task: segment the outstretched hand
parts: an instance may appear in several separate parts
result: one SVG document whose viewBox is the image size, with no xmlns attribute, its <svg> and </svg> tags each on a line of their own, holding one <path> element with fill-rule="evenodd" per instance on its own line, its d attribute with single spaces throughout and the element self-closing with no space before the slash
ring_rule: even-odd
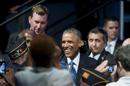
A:
<svg viewBox="0 0 130 86">
<path fill-rule="evenodd" d="M 108 60 L 103 61 L 100 65 L 98 65 L 95 69 L 95 70 L 101 73 L 103 73 L 107 71 L 108 69 Z"/>
</svg>

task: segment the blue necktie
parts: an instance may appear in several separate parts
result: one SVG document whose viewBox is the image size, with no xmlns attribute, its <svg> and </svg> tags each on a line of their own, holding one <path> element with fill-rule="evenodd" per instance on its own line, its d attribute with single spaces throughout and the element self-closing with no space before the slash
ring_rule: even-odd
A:
<svg viewBox="0 0 130 86">
<path fill-rule="evenodd" d="M 76 71 L 74 67 L 75 64 L 72 60 L 70 63 L 70 72 L 73 80 L 76 81 Z"/>
</svg>

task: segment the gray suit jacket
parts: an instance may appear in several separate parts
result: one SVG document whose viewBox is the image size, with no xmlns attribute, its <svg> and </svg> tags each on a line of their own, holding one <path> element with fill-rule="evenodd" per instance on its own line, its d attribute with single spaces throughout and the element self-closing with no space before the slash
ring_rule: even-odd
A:
<svg viewBox="0 0 130 86">
<path fill-rule="evenodd" d="M 30 67 L 26 67 L 28 68 L 25 68 L 25 70 L 18 72 L 15 74 L 16 80 L 16 86 L 74 86 L 74 84 L 68 71 L 64 70 L 62 70 L 54 68 L 39 68 L 35 69 Z"/>
</svg>

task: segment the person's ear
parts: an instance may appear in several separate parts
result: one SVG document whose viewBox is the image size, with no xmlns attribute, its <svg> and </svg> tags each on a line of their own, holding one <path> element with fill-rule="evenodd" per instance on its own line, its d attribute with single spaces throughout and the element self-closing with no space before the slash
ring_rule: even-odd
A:
<svg viewBox="0 0 130 86">
<path fill-rule="evenodd" d="M 121 69 L 122 67 L 122 65 L 120 61 L 118 61 L 118 65 Z"/>
<path fill-rule="evenodd" d="M 80 46 L 79 44 L 80 47 L 84 46 L 84 41 L 82 40 L 80 40 Z"/>
<path fill-rule="evenodd" d="M 121 63 L 122 62 L 118 61 L 118 68 L 121 72 L 122 67 L 123 68 Z"/>
<path fill-rule="evenodd" d="M 31 22 L 32 17 L 30 16 L 28 17 L 29 25 Z"/>
</svg>

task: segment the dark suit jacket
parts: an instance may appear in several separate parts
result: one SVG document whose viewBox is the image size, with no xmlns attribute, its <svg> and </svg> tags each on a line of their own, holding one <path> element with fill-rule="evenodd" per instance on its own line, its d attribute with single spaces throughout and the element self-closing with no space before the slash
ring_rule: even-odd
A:
<svg viewBox="0 0 130 86">
<path fill-rule="evenodd" d="M 115 65 L 116 64 L 114 58 L 115 57 L 108 52 L 104 50 L 103 50 L 100 56 L 98 61 L 98 65 L 102 63 L 104 60 L 108 60 L 108 65 Z"/>
<path fill-rule="evenodd" d="M 114 56 L 107 51 L 105 51 L 105 48 L 101 53 L 98 60 L 96 60 L 95 64 L 97 64 L 97 66 L 103 62 L 104 60 L 108 60 L 108 64 L 111 65 L 115 65 L 116 64 L 114 58 Z M 89 54 L 92 52 L 88 51 L 87 53 L 87 57 L 89 57 Z"/>
<path fill-rule="evenodd" d="M 19 33 L 20 34 L 21 33 L 17 32 L 12 34 L 11 34 L 9 38 L 8 43 L 6 49 L 6 51 L 4 52 L 8 53 L 14 49 L 18 46 L 20 45 L 18 44 L 20 44 L 24 41 L 24 37 L 20 37 Z"/>
<path fill-rule="evenodd" d="M 123 41 L 123 40 L 118 39 L 115 46 L 113 55 L 115 53 L 116 49 L 120 47 L 122 45 Z"/>
<path fill-rule="evenodd" d="M 91 58 L 87 58 L 87 55 L 85 54 L 80 54 L 80 59 L 77 73 L 76 78 L 76 86 L 79 86 L 80 84 L 80 80 L 82 77 L 83 72 L 82 69 L 83 68 L 95 69 L 96 65 L 97 66 L 94 62 L 95 60 Z M 67 57 L 63 56 L 60 61 L 61 67 L 64 69 L 68 69 Z"/>
<path fill-rule="evenodd" d="M 100 65 L 104 60 L 108 60 L 108 66 L 110 66 L 113 67 L 116 63 L 115 59 L 114 58 L 113 55 L 111 55 L 109 52 L 105 51 L 105 49 L 101 53 L 98 60 L 95 60 L 95 62 L 94 63 L 97 66 Z M 89 84 L 90 86 L 92 86 L 92 84 L 94 84 L 95 82 L 98 82 L 98 78 L 94 76 L 92 74 L 85 80 L 86 83 Z M 109 72 L 107 73 L 107 76 L 106 73 L 104 74 L 104 73 L 100 73 L 101 72 L 95 71 L 95 70 L 86 69 L 98 75 L 98 76 L 105 78 L 107 80 L 108 79 L 108 74 Z M 100 83 L 94 86 L 102 86 L 102 83 Z M 89 57 L 90 52 L 87 53 L 88 58 L 91 58 Z M 104 86 L 104 84 L 106 84 L 106 83 L 103 83 L 103 86 Z M 108 80 L 109 81 L 109 80 Z M 99 81 L 100 82 L 100 81 Z M 108 82 L 107 82 L 108 83 Z"/>
</svg>

